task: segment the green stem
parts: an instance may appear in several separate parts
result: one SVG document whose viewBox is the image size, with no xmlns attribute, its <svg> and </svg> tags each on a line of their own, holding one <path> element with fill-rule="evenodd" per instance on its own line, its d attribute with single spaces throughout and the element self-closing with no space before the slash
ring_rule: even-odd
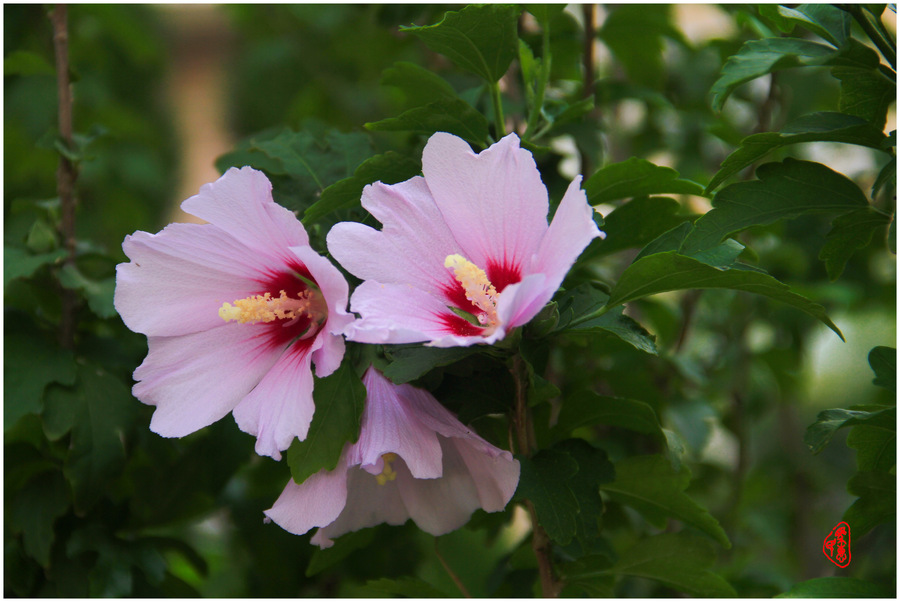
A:
<svg viewBox="0 0 900 602">
<path fill-rule="evenodd" d="M 504 137 L 506 134 L 503 111 L 502 107 L 501 94 L 498 82 L 493 82 L 490 86 L 490 91 L 492 99 L 495 120 L 495 124 L 498 139 Z"/>
<path fill-rule="evenodd" d="M 515 406 L 513 420 L 516 434 L 518 453 L 526 457 L 530 457 L 534 451 L 533 432 L 531 420 L 531 412 L 527 402 L 528 378 L 528 370 L 521 355 L 517 354 L 512 359 L 511 371 L 515 384 Z M 558 597 L 563 585 L 554 572 L 552 561 L 552 542 L 544 529 L 539 523 L 533 504 L 527 499 L 525 505 L 531 519 L 532 527 L 532 547 L 536 557 L 543 598 L 554 598 Z"/>
<path fill-rule="evenodd" d="M 544 25 L 542 32 L 542 47 L 541 68 L 537 84 L 534 105 L 532 106 L 524 136 L 525 139 L 529 139 L 529 135 L 533 132 L 537 125 L 543 105 L 546 89 L 549 79 L 551 66 L 550 37 L 549 22 Z"/>
</svg>

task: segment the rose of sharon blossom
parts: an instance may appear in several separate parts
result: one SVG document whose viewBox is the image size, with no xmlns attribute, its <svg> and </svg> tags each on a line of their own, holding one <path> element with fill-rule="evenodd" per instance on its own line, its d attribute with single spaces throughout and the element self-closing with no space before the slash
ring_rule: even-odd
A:
<svg viewBox="0 0 900 602">
<path fill-rule="evenodd" d="M 156 235 L 139 231 L 125 238 L 123 249 L 131 262 L 118 265 L 114 306 L 130 329 L 148 336 L 149 353 L 134 373 L 134 396 L 155 408 L 149 428 L 164 437 L 181 437 L 211 424 L 232 411 L 239 428 L 257 437 L 256 452 L 278 459 L 294 437 L 305 438 L 314 411 L 312 362 L 320 378 L 337 370 L 345 350 L 340 332 L 353 318 L 346 311 L 348 285 L 338 270 L 310 247 L 307 233 L 293 213 L 272 201 L 270 181 L 260 172 L 246 167 L 231 170 L 182 204 L 183 210 L 209 222 L 205 224 L 171 224 Z"/>
<path fill-rule="evenodd" d="M 410 518 L 423 530 L 434 535 L 440 535 L 461 527 L 477 507 L 491 513 L 503 510 L 517 488 L 520 466 L 508 451 L 498 449 L 465 427 L 428 392 L 410 385 L 394 385 L 371 366 L 363 377 L 367 395 L 358 443 L 346 445 L 335 469 L 331 471 L 321 470 L 298 485 L 292 480 L 266 515 L 287 531 L 298 535 L 320 526 L 310 541 L 322 548 L 331 547 L 334 538 L 346 533 L 382 523 L 400 525 Z"/>
<path fill-rule="evenodd" d="M 351 296 L 351 310 L 362 316 L 344 332 L 349 339 L 368 343 L 408 343 L 428 341 L 432 346 L 464 346 L 498 341 L 514 328 L 530 321 L 551 298 L 578 256 L 593 238 L 602 235 L 592 218 L 592 210 L 580 185 L 580 176 L 571 183 L 548 227 L 548 195 L 530 152 L 520 148 L 518 136 L 511 134 L 477 155 L 464 140 L 446 133 L 436 133 L 429 139 L 422 156 L 422 175 L 391 186 L 378 182 L 364 188 L 361 204 L 384 225 L 380 231 L 358 223 L 345 222 L 334 225 L 327 237 L 328 251 L 349 271 L 364 281 Z"/>
</svg>

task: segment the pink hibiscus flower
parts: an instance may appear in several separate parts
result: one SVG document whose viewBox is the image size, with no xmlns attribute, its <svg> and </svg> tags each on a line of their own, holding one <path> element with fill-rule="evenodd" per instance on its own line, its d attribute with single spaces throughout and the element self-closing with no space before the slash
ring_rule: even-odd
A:
<svg viewBox="0 0 900 602">
<path fill-rule="evenodd" d="M 293 213 L 273 202 L 270 182 L 260 171 L 233 168 L 181 204 L 184 210 L 210 223 L 204 224 L 171 224 L 156 235 L 139 231 L 126 237 L 122 247 L 131 262 L 118 265 L 114 305 L 129 329 L 148 335 L 149 353 L 135 372 L 134 396 L 155 408 L 149 428 L 164 437 L 181 437 L 217 421 L 231 411 L 241 430 L 257 436 L 256 452 L 278 459 L 295 437 L 305 438 L 314 411 L 312 361 L 320 378 L 337 370 L 345 350 L 340 333 L 353 318 L 346 311 L 348 285 L 338 270 L 310 247 L 307 233 Z"/>
<path fill-rule="evenodd" d="M 517 488 L 520 466 L 508 451 L 498 449 L 465 427 L 428 392 L 410 385 L 395 385 L 370 366 L 363 379 L 367 392 L 359 440 L 354 444 L 346 445 L 335 469 L 331 471 L 321 470 L 300 484 L 290 481 L 277 501 L 265 514 L 284 529 L 298 535 L 320 526 L 310 541 L 322 548 L 331 547 L 334 538 L 348 532 L 383 523 L 398 525 L 410 518 L 423 530 L 434 535 L 440 535 L 461 527 L 479 506 L 489 513 L 503 510 Z"/>
<path fill-rule="evenodd" d="M 364 281 L 351 296 L 351 310 L 362 316 L 344 332 L 350 340 L 369 343 L 408 343 L 428 341 L 433 346 L 464 346 L 501 340 L 509 331 L 531 320 L 551 298 L 579 255 L 592 239 L 602 235 L 595 224 L 579 177 L 571 183 L 548 227 L 548 194 L 530 152 L 520 148 L 518 136 L 511 134 L 477 155 L 464 140 L 446 133 L 436 133 L 429 139 L 422 156 L 423 175 L 391 186 L 378 182 L 363 189 L 362 204 L 384 227 L 380 231 L 358 223 L 344 222 L 333 226 L 326 239 L 330 253 L 349 271 Z"/>
</svg>

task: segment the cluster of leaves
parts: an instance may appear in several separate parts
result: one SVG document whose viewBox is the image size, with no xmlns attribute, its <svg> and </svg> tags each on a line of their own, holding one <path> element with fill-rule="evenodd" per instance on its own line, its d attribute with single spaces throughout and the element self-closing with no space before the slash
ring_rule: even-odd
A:
<svg viewBox="0 0 900 602">
<path fill-rule="evenodd" d="M 515 508 L 530 508 L 547 539 L 557 586 L 563 595 L 654 596 L 889 595 L 894 586 L 895 428 L 893 348 L 877 347 L 868 355 L 878 385 L 892 392 L 853 390 L 860 405 L 824 411 L 806 433 L 806 445 L 818 454 L 841 427 L 852 427 L 846 443 L 857 451 L 857 471 L 846 487 L 858 499 L 843 513 L 854 537 L 854 564 L 829 579 L 820 543 L 846 505 L 834 488 L 840 474 L 803 447 L 805 383 L 797 377 L 819 322 L 844 338 L 832 315 L 877 310 L 893 321 L 893 275 L 879 277 L 875 265 L 892 264 L 896 134 L 883 132 L 895 89 L 895 65 L 878 7 L 840 8 L 828 5 L 729 7 L 723 13 L 737 29 L 729 38 L 692 43 L 679 28 L 669 5 L 611 7 L 595 32 L 591 12 L 552 6 L 484 5 L 435 14 L 424 9 L 328 8 L 325 14 L 360 24 L 351 37 L 297 9 L 236 7 L 234 19 L 248 29 L 246 61 L 271 70 L 237 79 L 236 114 L 254 115 L 240 127 L 254 132 L 216 162 L 219 169 L 249 164 L 269 174 L 278 201 L 296 212 L 310 232 L 313 246 L 325 253 L 324 234 L 337 221 L 373 222 L 358 201 L 366 183 L 396 183 L 419 173 L 423 141 L 436 130 L 455 133 L 479 151 L 512 130 L 534 154 L 552 200 L 558 200 L 571 177 L 562 164 L 575 157 L 580 163 L 584 189 L 607 236 L 589 245 L 551 303 L 531 324 L 499 346 L 440 349 L 418 346 L 352 346 L 345 366 L 315 386 L 316 411 L 309 436 L 286 453 L 290 474 L 297 482 L 335 464 L 344 442 L 355 440 L 364 395 L 358 370 L 374 360 L 394 382 L 421 385 L 494 444 L 508 448 L 515 397 L 524 393 L 531 418 L 533 449 L 518 455 L 523 471 L 514 501 L 503 514 L 477 513 L 467 527 L 435 542 L 412 527 L 368 529 L 341 537 L 331 549 L 313 552 L 307 541 L 258 523 L 289 475 L 283 464 L 253 458 L 252 441 L 229 424 L 218 424 L 181 441 L 163 441 L 146 430 L 149 412 L 130 397 L 124 383 L 144 350 L 112 314 L 110 262 L 87 251 L 65 268 L 58 244 L 34 246 L 58 222 L 53 202 L 31 203 L 45 224 L 6 232 L 6 411 L 7 588 L 20 595 L 244 593 L 431 597 L 458 594 L 446 562 L 473 595 L 525 596 L 540 592 L 538 562 Z M 390 117 L 371 117 L 354 104 L 367 95 L 338 86 L 286 86 L 270 123 L 260 120 L 263 84 L 281 80 L 309 37 L 335 49 L 334 72 L 367 90 L 377 69 L 392 98 L 371 90 Z M 51 340 L 61 310 L 46 291 L 63 286 L 83 294 L 77 346 L 64 350 Z M 813 141 L 867 148 L 867 173 L 846 175 L 801 153 Z M 230 528 L 183 530 L 220 507 Z M 400 42 L 383 36 L 391 19 L 423 18 L 432 25 L 400 27 Z M 339 42 L 348 39 L 367 62 L 352 76 Z M 616 61 L 600 67 L 583 56 L 599 40 Z M 368 121 L 363 132 L 334 114 L 351 112 Z M 769 92 L 757 98 L 748 82 L 768 80 Z M 636 126 L 623 125 L 628 111 L 644 115 Z M 364 53 L 366 39 L 391 59 Z M 328 71 L 306 60 L 308 74 Z M 850 468 L 835 454 L 827 462 Z"/>
</svg>

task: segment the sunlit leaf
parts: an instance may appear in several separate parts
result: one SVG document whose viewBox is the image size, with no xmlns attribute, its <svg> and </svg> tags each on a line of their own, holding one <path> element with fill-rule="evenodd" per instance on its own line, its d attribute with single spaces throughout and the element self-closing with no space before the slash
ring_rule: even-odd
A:
<svg viewBox="0 0 900 602">
<path fill-rule="evenodd" d="M 750 40 L 743 45 L 737 54 L 730 57 L 723 67 L 717 80 L 712 87 L 711 92 L 713 96 L 712 105 L 714 110 L 720 111 L 728 97 L 739 85 L 775 71 L 794 67 L 815 66 L 840 66 L 867 69 L 877 67 L 877 56 L 875 56 L 876 64 L 872 63 L 872 51 L 851 38 L 842 48 L 837 50 L 831 46 L 799 38 L 765 38 L 758 40 Z"/>
<path fill-rule="evenodd" d="M 796 120 L 787 126 L 780 132 L 766 132 L 752 135 L 743 139 L 739 148 L 728 156 L 707 187 L 706 192 L 710 193 L 729 177 L 754 163 L 775 149 L 788 145 L 807 142 L 840 142 L 880 149 L 885 139 L 885 135 L 862 118 L 835 112 L 822 112 L 806 115 Z"/>
<path fill-rule="evenodd" d="M 583 186 L 590 204 L 595 205 L 619 199 L 645 196 L 655 194 L 686 194 L 703 195 L 703 187 L 697 183 L 679 178 L 678 172 L 672 168 L 656 165 L 644 159 L 633 157 L 625 161 L 609 164 L 598 170 L 584 182 Z"/>
<path fill-rule="evenodd" d="M 866 197 L 855 183 L 843 175 L 819 163 L 789 159 L 779 163 L 767 163 L 757 169 L 757 180 L 734 183 L 720 190 L 713 199 L 713 209 L 694 222 L 694 228 L 684 241 L 680 252 L 690 255 L 700 250 L 714 246 L 726 237 L 751 226 L 771 224 L 781 219 L 790 219 L 812 213 L 851 211 L 869 206 Z"/>
<path fill-rule="evenodd" d="M 842 428 L 861 424 L 896 432 L 896 407 L 890 407 L 873 411 L 857 410 L 839 408 L 826 410 L 819 412 L 816 422 L 808 427 L 804 436 L 804 441 L 811 451 L 816 454 L 822 451 L 830 441 L 836 431 Z"/>
<path fill-rule="evenodd" d="M 439 23 L 427 26 L 402 27 L 401 31 L 415 34 L 432 50 L 449 58 L 459 67 L 477 74 L 489 82 L 496 82 L 505 74 L 510 64 L 517 54 L 517 19 L 521 9 L 513 5 L 488 4 L 468 6 L 462 10 L 447 12 Z"/>
<path fill-rule="evenodd" d="M 791 33 L 795 24 L 799 25 L 812 32 L 838 47 L 842 45 L 850 35 L 852 17 L 846 12 L 832 5 L 820 4 L 802 4 L 792 8 L 780 5 L 770 4 L 763 4 L 759 6 L 760 14 L 772 18 L 783 33 Z"/>
<path fill-rule="evenodd" d="M 629 266 L 623 273 L 610 294 L 608 305 L 612 307 L 643 297 L 662 292 L 689 289 L 724 288 L 759 294 L 791 305 L 820 320 L 842 338 L 840 331 L 828 317 L 823 307 L 791 291 L 788 286 L 767 274 L 750 270 L 733 268 L 729 269 L 715 267 L 672 251 L 645 256 Z"/>
</svg>

